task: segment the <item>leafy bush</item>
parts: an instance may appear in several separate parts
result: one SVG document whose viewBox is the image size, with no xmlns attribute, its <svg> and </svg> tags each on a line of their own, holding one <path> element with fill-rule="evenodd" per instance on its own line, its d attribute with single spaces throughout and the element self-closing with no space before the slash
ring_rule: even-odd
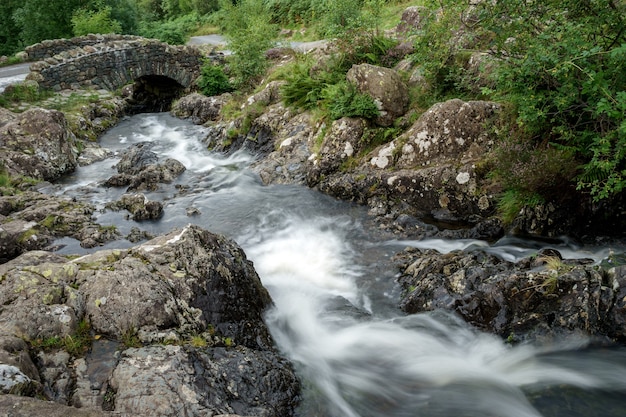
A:
<svg viewBox="0 0 626 417">
<path fill-rule="evenodd" d="M 342 117 L 356 117 L 373 118 L 379 115 L 379 111 L 373 99 L 368 95 L 359 92 L 354 85 L 346 81 L 335 84 L 328 85 L 322 92 L 323 103 L 324 107 L 328 109 L 329 116 L 333 119 L 338 119 Z"/>
<path fill-rule="evenodd" d="M 102 9 L 96 10 L 80 9 L 74 12 L 71 19 L 73 32 L 75 36 L 79 36 L 91 34 L 121 33 L 122 29 L 121 23 L 111 17 L 111 7 L 103 7 Z"/>
<path fill-rule="evenodd" d="M 328 86 L 339 82 L 344 79 L 344 71 L 331 62 L 327 69 L 323 71 L 312 71 L 313 61 L 297 57 L 295 62 L 291 65 L 291 70 L 285 78 L 287 82 L 282 88 L 282 97 L 285 104 L 306 110 L 318 107 L 322 98 L 322 91 Z"/>
<path fill-rule="evenodd" d="M 32 103 L 41 100 L 48 98 L 52 95 L 52 92 L 48 90 L 41 90 L 37 84 L 29 81 L 11 84 L 5 88 L 4 92 L 0 94 L 0 106 L 5 107 L 11 103 L 26 102 Z"/>
<path fill-rule="evenodd" d="M 172 20 L 160 21 L 144 21 L 140 26 L 140 34 L 145 37 L 158 39 L 164 42 L 174 45 L 180 45 L 185 44 L 189 33 L 193 32 L 202 22 L 198 15 L 193 13 Z"/>
<path fill-rule="evenodd" d="M 201 68 L 201 75 L 198 81 L 198 87 L 203 94 L 207 96 L 213 96 L 232 91 L 232 87 L 228 79 L 223 70 L 220 66 L 214 65 L 209 61 L 207 59 Z"/>
<path fill-rule="evenodd" d="M 537 144 L 550 142 L 569 151 L 583 164 L 583 173 L 576 178 L 579 189 L 589 190 L 596 201 L 623 191 L 626 186 L 626 30 L 626 2 L 607 0 L 547 0 L 529 3 L 526 7 L 519 7 L 519 2 L 512 0 L 500 0 L 495 4 L 479 6 L 478 12 L 483 26 L 493 34 L 492 48 L 501 61 L 496 74 L 497 96 L 514 104 L 518 112 L 517 120 L 523 134 L 534 138 Z"/>
<path fill-rule="evenodd" d="M 251 0 L 239 0 L 235 5 L 226 1 L 222 8 L 224 19 L 223 24 L 229 47 L 233 54 L 229 59 L 230 67 L 230 73 L 234 78 L 235 87 L 248 87 L 266 71 L 268 64 L 264 53 L 273 46 L 278 31 L 276 26 L 270 22 L 270 15 L 262 2 Z"/>
</svg>

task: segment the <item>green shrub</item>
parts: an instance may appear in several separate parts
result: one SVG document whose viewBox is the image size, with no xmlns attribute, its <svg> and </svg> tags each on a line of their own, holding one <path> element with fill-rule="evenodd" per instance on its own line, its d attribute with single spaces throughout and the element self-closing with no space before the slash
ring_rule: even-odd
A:
<svg viewBox="0 0 626 417">
<path fill-rule="evenodd" d="M 4 92 L 0 94 L 0 106 L 5 107 L 12 103 L 26 102 L 31 103 L 36 102 L 51 97 L 52 92 L 48 90 L 41 90 L 37 84 L 28 81 L 10 85 L 6 87 Z"/>
<path fill-rule="evenodd" d="M 73 32 L 75 36 L 81 36 L 89 34 L 98 34 L 121 33 L 122 29 L 121 23 L 111 17 L 111 7 L 104 7 L 99 10 L 80 9 L 74 12 L 71 19 Z"/>
<path fill-rule="evenodd" d="M 270 14 L 261 2 L 254 0 L 240 0 L 234 5 L 227 1 L 223 6 L 224 18 L 223 25 L 228 42 L 228 47 L 234 54 L 229 58 L 230 74 L 234 79 L 235 87 L 251 87 L 258 78 L 263 75 L 268 65 L 265 55 L 266 51 L 273 46 L 278 30 L 276 26 L 270 22 Z"/>
<path fill-rule="evenodd" d="M 478 10 L 481 25 L 493 34 L 492 49 L 501 60 L 495 75 L 496 93 L 499 99 L 513 103 L 517 111 L 517 121 L 523 135 L 533 138 L 538 143 L 552 143 L 567 150 L 582 163 L 583 173 L 575 178 L 579 189 L 589 190 L 596 201 L 606 198 L 622 191 L 626 186 L 626 30 L 626 2 L 613 0 L 548 0 L 530 3 L 525 7 L 519 7 L 519 2 L 514 0 L 500 0 L 494 4 L 480 6 Z"/>
<path fill-rule="evenodd" d="M 322 92 L 324 107 L 328 109 L 329 116 L 333 119 L 338 119 L 342 117 L 356 117 L 373 118 L 379 115 L 379 111 L 373 99 L 369 95 L 358 92 L 357 87 L 346 81 L 335 84 L 328 85 Z"/>
<path fill-rule="evenodd" d="M 297 58 L 290 68 L 291 70 L 284 79 L 288 82 L 282 88 L 282 97 L 285 104 L 307 110 L 313 109 L 319 106 L 322 95 L 322 91 L 328 86 L 336 83 L 345 78 L 344 71 L 331 66 L 325 70 L 313 71 L 313 61 L 306 59 Z"/>
<path fill-rule="evenodd" d="M 201 75 L 198 81 L 198 87 L 203 94 L 207 96 L 213 96 L 232 91 L 232 87 L 222 68 L 222 67 L 212 64 L 208 59 L 201 68 Z"/>
</svg>

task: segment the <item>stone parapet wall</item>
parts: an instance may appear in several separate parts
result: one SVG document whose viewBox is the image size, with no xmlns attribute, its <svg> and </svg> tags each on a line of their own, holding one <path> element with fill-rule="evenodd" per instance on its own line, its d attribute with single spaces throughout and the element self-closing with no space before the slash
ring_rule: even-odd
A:
<svg viewBox="0 0 626 417">
<path fill-rule="evenodd" d="M 95 87 L 114 90 L 132 82 L 141 76 L 156 75 L 168 77 L 176 81 L 183 87 L 189 87 L 199 75 L 203 59 L 202 53 L 194 47 L 186 46 L 172 46 L 156 40 L 141 38 L 133 38 L 108 41 L 63 51 L 58 54 L 31 65 L 31 72 L 27 78 L 38 82 L 41 87 L 58 91 L 66 89 L 85 87 Z"/>
<path fill-rule="evenodd" d="M 29 61 L 38 61 L 50 58 L 63 52 L 69 50 L 114 41 L 121 41 L 125 40 L 129 41 L 141 39 L 141 37 L 128 35 L 109 34 L 105 35 L 97 34 L 91 34 L 70 39 L 62 39 L 46 40 L 36 44 L 26 47 L 25 50 Z"/>
</svg>

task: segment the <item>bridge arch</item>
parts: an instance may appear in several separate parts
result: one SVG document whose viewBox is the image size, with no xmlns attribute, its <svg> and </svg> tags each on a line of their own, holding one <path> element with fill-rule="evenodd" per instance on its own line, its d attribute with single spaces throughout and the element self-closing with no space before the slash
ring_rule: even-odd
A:
<svg viewBox="0 0 626 417">
<path fill-rule="evenodd" d="M 85 45 L 57 53 L 31 65 L 31 72 L 27 78 L 38 82 L 41 87 L 58 91 L 71 88 L 92 87 L 114 90 L 144 77 L 165 77 L 173 80 L 183 88 L 189 88 L 199 75 L 204 56 L 197 48 L 190 46 L 173 46 L 156 40 L 133 37 L 110 40 L 105 39 L 99 43 Z"/>
</svg>

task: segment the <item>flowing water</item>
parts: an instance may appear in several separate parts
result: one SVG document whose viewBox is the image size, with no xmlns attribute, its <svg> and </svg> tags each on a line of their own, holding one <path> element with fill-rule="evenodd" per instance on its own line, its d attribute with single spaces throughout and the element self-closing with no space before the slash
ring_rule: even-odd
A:
<svg viewBox="0 0 626 417">
<path fill-rule="evenodd" d="M 456 249 L 489 251 L 511 261 L 538 250 L 535 243 L 505 239 L 494 246 L 481 241 L 379 241 L 369 229 L 366 209 L 341 202 L 300 186 L 263 186 L 255 175 L 245 170 L 254 157 L 240 152 L 227 157 L 209 153 L 201 142 L 204 129 L 162 114 L 144 114 L 128 118 L 101 138 L 101 145 L 117 153 L 133 143 L 150 141 L 158 155 L 179 159 L 188 169 L 175 182 L 147 195 L 149 199 L 163 201 L 165 214 L 161 220 L 137 223 L 125 218 L 125 214 L 107 211 L 97 213 L 99 223 L 116 225 L 124 235 L 136 226 L 156 235 L 192 223 L 233 238 L 244 248 L 276 304 L 265 318 L 281 350 L 294 361 L 305 386 L 300 417 L 434 416 L 443 417 L 626 416 L 626 352 L 622 349 L 590 349 L 583 340 L 563 341 L 562 345 L 510 347 L 497 337 L 481 333 L 445 312 L 404 316 L 396 307 L 399 294 L 390 257 L 406 246 L 433 248 L 445 253 Z M 115 157 L 78 169 L 76 173 L 46 191 L 90 201 L 102 210 L 105 203 L 117 199 L 125 190 L 101 187 L 99 183 L 114 174 Z M 564 242 L 558 249 L 568 257 L 593 257 L 599 262 L 606 254 L 606 249 L 585 250 Z M 74 240 L 62 238 L 63 253 L 86 252 Z M 133 244 L 122 240 L 107 245 L 111 247 L 127 247 Z M 188 208 L 199 210 L 199 215 L 187 216 Z"/>
</svg>

